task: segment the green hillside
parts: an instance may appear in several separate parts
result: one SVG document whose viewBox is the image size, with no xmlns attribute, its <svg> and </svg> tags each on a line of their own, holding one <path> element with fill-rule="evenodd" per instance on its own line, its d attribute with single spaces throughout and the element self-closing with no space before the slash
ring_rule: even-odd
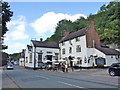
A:
<svg viewBox="0 0 120 90">
<path fill-rule="evenodd" d="M 95 27 L 99 34 L 100 38 L 101 41 L 107 44 L 113 43 L 118 44 L 120 45 L 120 2 L 111 2 L 107 5 L 104 5 L 99 8 L 101 9 L 99 9 L 97 14 L 91 15 L 86 19 L 84 17 L 80 17 L 80 18 L 73 22 L 69 20 L 65 20 L 65 19 L 58 22 L 56 29 L 54 33 L 51 37 L 47 38 L 46 41 L 50 41 L 59 42 L 59 41 L 63 36 L 63 31 L 66 30 L 70 32 L 74 32 L 81 29 L 85 27 L 88 27 L 89 25 L 89 20 L 90 18 L 94 19 L 95 23 Z"/>
<path fill-rule="evenodd" d="M 16 61 L 21 57 L 21 53 L 12 53 L 14 54 L 9 54 L 9 55 L 11 59 Z"/>
</svg>

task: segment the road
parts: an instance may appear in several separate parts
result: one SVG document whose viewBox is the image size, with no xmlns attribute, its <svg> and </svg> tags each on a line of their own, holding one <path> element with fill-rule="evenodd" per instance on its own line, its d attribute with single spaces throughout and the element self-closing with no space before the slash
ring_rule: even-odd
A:
<svg viewBox="0 0 120 90">
<path fill-rule="evenodd" d="M 105 73 L 107 71 L 105 70 L 100 70 L 102 69 L 96 70 L 98 69 L 89 70 L 85 70 L 77 71 L 66 73 L 52 71 L 40 70 L 36 70 L 24 69 L 23 67 L 15 66 L 14 70 L 4 70 L 3 73 L 3 85 L 2 83 L 3 88 L 12 88 L 9 84 L 14 86 L 12 87 L 15 88 L 84 88 L 82 89 L 91 88 L 118 88 L 118 78 L 120 77 L 112 77 Z M 9 79 L 6 79 L 7 78 Z"/>
</svg>

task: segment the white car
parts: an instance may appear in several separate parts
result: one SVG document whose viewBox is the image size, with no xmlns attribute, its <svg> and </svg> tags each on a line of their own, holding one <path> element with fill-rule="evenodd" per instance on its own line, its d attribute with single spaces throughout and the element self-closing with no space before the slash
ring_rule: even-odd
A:
<svg viewBox="0 0 120 90">
<path fill-rule="evenodd" d="M 8 69 L 6 70 L 13 70 L 14 69 L 13 64 L 8 64 L 6 68 Z"/>
</svg>

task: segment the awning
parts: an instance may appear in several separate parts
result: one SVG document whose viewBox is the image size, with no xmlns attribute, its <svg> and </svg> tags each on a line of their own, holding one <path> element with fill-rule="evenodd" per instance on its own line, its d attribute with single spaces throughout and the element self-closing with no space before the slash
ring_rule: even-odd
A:
<svg viewBox="0 0 120 90">
<path fill-rule="evenodd" d="M 61 60 L 57 60 L 60 62 L 65 62 L 67 60 L 59 59 Z"/>
<path fill-rule="evenodd" d="M 78 59 L 72 59 L 74 60 L 70 60 L 73 61 L 78 61 Z"/>
<path fill-rule="evenodd" d="M 47 63 L 48 62 L 53 62 L 49 60 L 46 60 L 43 62 Z"/>
</svg>

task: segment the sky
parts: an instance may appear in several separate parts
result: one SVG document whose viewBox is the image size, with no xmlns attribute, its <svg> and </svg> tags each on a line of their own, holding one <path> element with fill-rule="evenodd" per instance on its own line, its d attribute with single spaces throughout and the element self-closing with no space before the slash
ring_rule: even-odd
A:
<svg viewBox="0 0 120 90">
<path fill-rule="evenodd" d="M 41 37 L 44 40 L 54 34 L 55 28 L 57 25 L 58 21 L 65 19 L 69 20 L 74 21 L 81 17 L 81 16 L 86 18 L 91 14 L 96 14 L 97 12 L 103 4 L 108 4 L 108 2 L 9 2 L 10 8 L 12 12 L 13 10 L 13 17 L 12 17 L 10 22 L 7 23 L 7 26 L 9 30 L 6 34 L 4 44 L 7 45 L 8 45 L 8 49 L 5 50 L 5 52 L 9 53 L 9 54 L 21 52 L 23 48 L 24 49 L 25 49 L 27 44 L 30 44 L 30 40 L 33 39 L 39 40 Z"/>
</svg>

